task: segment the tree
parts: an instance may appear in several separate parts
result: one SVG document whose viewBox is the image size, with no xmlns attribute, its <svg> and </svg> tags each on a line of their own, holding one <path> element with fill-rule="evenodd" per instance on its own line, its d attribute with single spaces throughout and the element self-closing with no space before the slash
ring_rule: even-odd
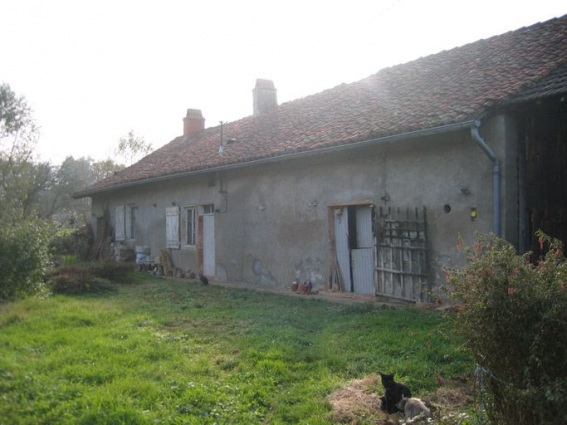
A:
<svg viewBox="0 0 567 425">
<path fill-rule="evenodd" d="M 15 94 L 8 84 L 0 84 L 0 132 L 1 154 L 8 158 L 29 159 L 31 155 L 32 149 L 37 139 L 37 133 L 38 129 L 32 117 L 31 111 L 24 98 Z M 11 141 L 6 149 L 5 143 Z"/>
<path fill-rule="evenodd" d="M 38 208 L 40 216 L 49 219 L 62 225 L 78 222 L 84 223 L 88 218 L 90 210 L 90 202 L 86 199 L 81 199 L 77 200 L 72 197 L 74 193 L 83 189 L 90 184 L 91 166 L 92 160 L 83 158 L 75 160 L 71 155 L 65 159 L 61 165 L 53 168 L 53 185 L 38 198 Z"/>
<path fill-rule="evenodd" d="M 91 167 L 91 184 L 93 184 L 104 179 L 113 175 L 120 170 L 124 169 L 124 165 L 116 162 L 109 158 L 108 159 L 92 162 Z"/>
<path fill-rule="evenodd" d="M 34 166 L 32 159 L 32 154 L 38 138 L 38 129 L 33 119 L 31 111 L 23 97 L 17 96 L 8 84 L 0 84 L 0 205 L 0 220 L 16 220 L 31 213 L 32 198 L 49 183 L 49 164 Z"/>
<path fill-rule="evenodd" d="M 32 157 L 38 134 L 38 130 L 24 98 L 16 95 L 7 84 L 0 84 L 0 300 L 8 299 L 33 293 L 41 287 L 41 280 L 48 262 L 48 243 L 51 234 L 49 224 L 35 214 L 38 197 L 51 187 L 53 180 L 52 167 L 47 163 L 34 163 Z"/>
<path fill-rule="evenodd" d="M 90 214 L 90 198 L 74 199 L 72 195 L 78 192 L 124 168 L 124 166 L 115 162 L 111 159 L 96 161 L 89 157 L 81 157 L 76 159 L 72 156 L 68 156 L 58 167 L 53 167 L 53 185 L 38 197 L 38 210 L 41 217 L 48 218 L 62 225 L 80 225 L 88 222 Z"/>
<path fill-rule="evenodd" d="M 151 152 L 153 148 L 151 143 L 145 141 L 143 137 L 136 135 L 132 130 L 128 132 L 127 136 L 120 138 L 118 146 L 115 152 L 117 156 L 123 159 L 127 166 L 131 165 L 139 160 Z"/>
</svg>

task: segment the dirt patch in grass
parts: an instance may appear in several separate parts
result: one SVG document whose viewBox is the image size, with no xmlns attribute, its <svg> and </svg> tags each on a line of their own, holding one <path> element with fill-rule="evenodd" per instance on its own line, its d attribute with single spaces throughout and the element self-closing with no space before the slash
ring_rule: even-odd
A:
<svg viewBox="0 0 567 425">
<path fill-rule="evenodd" d="M 435 412 L 435 416 L 441 417 L 445 415 L 464 412 L 474 405 L 474 381 L 472 376 L 465 376 L 463 377 L 455 378 L 447 381 L 437 390 L 435 394 L 425 397 L 424 400 L 427 400 Z"/>
<path fill-rule="evenodd" d="M 383 424 L 387 423 L 387 415 L 380 410 L 381 401 L 380 396 L 376 391 L 378 382 L 378 378 L 376 374 L 372 374 L 362 379 L 353 381 L 344 387 L 338 389 L 331 393 L 328 399 L 332 407 L 332 419 L 334 423 L 338 423 L 356 425 L 363 424 Z"/>
<path fill-rule="evenodd" d="M 397 424 L 399 419 L 403 419 L 403 414 L 388 415 L 380 410 L 381 401 L 380 395 L 377 391 L 378 381 L 377 375 L 372 374 L 362 379 L 353 381 L 345 386 L 334 391 L 328 398 L 332 408 L 332 419 L 334 423 L 338 423 L 354 425 L 369 424 Z M 450 380 L 446 382 L 433 394 L 425 396 L 421 399 L 431 408 L 434 418 L 439 418 L 448 415 L 454 415 L 468 410 L 474 404 L 473 384 L 472 377 L 464 377 Z"/>
</svg>

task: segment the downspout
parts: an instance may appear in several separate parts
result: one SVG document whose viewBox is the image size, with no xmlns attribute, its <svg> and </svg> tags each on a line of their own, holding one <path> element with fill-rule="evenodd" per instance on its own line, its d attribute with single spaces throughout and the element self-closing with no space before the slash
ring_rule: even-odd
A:
<svg viewBox="0 0 567 425">
<path fill-rule="evenodd" d="M 481 123 L 478 119 L 471 128 L 471 135 L 473 139 L 493 163 L 493 213 L 494 217 L 493 226 L 493 232 L 497 237 L 501 237 L 501 222 L 500 218 L 501 212 L 500 191 L 501 169 L 500 162 L 495 153 L 482 137 L 479 132 L 479 128 Z"/>
</svg>

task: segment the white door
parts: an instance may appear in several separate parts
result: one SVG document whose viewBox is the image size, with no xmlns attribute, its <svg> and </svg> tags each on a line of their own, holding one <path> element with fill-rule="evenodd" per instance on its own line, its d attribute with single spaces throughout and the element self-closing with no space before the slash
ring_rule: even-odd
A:
<svg viewBox="0 0 567 425">
<path fill-rule="evenodd" d="M 203 217 L 203 267 L 204 275 L 209 276 L 216 276 L 215 251 L 215 236 L 214 213 L 210 214 L 205 214 Z"/>
<path fill-rule="evenodd" d="M 373 256 L 374 252 L 373 245 L 372 220 L 372 209 L 368 206 L 356 206 L 356 230 L 357 236 L 356 247 L 351 252 L 353 276 L 353 290 L 357 293 L 374 295 L 374 263 Z"/>
<path fill-rule="evenodd" d="M 374 287 L 373 254 L 373 248 L 362 248 L 360 249 L 353 249 L 351 252 L 352 259 L 353 291 L 360 294 L 374 295 L 375 292 Z"/>
</svg>

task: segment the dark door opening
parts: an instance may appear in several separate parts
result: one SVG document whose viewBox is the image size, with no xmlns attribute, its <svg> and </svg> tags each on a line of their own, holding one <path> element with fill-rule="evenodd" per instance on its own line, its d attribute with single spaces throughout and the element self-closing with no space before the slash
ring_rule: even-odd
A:
<svg viewBox="0 0 567 425">
<path fill-rule="evenodd" d="M 524 161 L 525 171 L 520 173 L 521 179 L 523 174 L 524 182 L 520 182 L 525 201 L 519 205 L 524 210 L 520 211 L 520 251 L 532 250 L 534 254 L 534 260 L 538 259 L 542 254 L 535 232 L 540 229 L 550 236 L 561 240 L 563 244 L 567 244 L 567 104 L 559 99 L 553 99 L 543 103 L 530 106 L 524 111 L 519 120 L 519 134 L 523 144 L 523 157 L 519 161 Z"/>
</svg>

